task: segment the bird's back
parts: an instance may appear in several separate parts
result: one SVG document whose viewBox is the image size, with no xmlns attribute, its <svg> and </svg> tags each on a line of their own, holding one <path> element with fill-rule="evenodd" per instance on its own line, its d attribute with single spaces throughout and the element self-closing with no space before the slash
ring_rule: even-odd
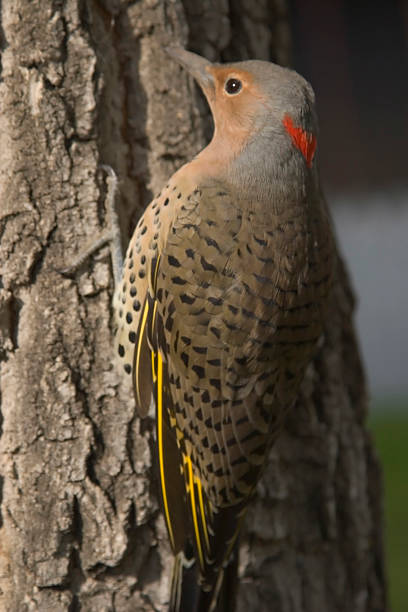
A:
<svg viewBox="0 0 408 612">
<path fill-rule="evenodd" d="M 204 484 L 205 493 L 216 507 L 227 506 L 246 498 L 254 486 L 254 474 L 263 463 L 271 438 L 271 430 L 278 429 L 288 406 L 292 403 L 307 362 L 321 332 L 321 307 L 329 285 L 329 269 L 322 264 L 328 255 L 328 234 L 321 226 L 321 218 L 314 209 L 322 204 L 318 201 L 283 202 L 280 206 L 273 202 L 248 202 L 220 181 L 203 180 L 193 191 L 182 195 L 163 247 L 157 279 L 157 316 L 160 321 L 160 348 L 167 364 L 176 424 L 183 438 L 183 446 Z"/>
</svg>

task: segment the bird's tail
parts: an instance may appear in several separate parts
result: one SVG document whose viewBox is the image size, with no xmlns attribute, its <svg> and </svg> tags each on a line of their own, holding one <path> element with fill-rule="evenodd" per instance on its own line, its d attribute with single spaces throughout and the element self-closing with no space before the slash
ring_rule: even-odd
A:
<svg viewBox="0 0 408 612">
<path fill-rule="evenodd" d="M 174 561 L 169 608 L 169 612 L 194 612 L 196 608 L 197 590 L 197 574 L 195 559 L 193 555 L 190 559 L 182 550 L 176 556 Z"/>
<path fill-rule="evenodd" d="M 181 552 L 176 555 L 173 568 L 169 612 L 233 612 L 235 608 L 237 581 L 238 557 L 238 547 L 236 546 L 227 566 L 219 571 L 215 577 L 214 584 L 209 588 L 202 587 L 198 568 L 194 556 Z"/>
</svg>

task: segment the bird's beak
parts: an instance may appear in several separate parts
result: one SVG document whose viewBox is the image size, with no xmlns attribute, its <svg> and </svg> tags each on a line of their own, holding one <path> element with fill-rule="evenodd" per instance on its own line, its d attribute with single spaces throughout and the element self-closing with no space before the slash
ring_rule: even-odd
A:
<svg viewBox="0 0 408 612">
<path fill-rule="evenodd" d="M 211 62 L 196 54 L 188 51 L 180 47 L 166 47 L 165 49 L 166 53 L 174 59 L 190 73 L 194 78 L 203 90 L 207 97 L 211 95 L 215 87 L 214 78 L 209 69 L 212 65 Z"/>
</svg>

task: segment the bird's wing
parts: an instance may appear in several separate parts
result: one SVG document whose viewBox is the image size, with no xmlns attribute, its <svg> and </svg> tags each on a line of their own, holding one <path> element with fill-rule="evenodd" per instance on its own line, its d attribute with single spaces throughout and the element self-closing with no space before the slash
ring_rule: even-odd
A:
<svg viewBox="0 0 408 612">
<path fill-rule="evenodd" d="M 269 245 L 257 243 L 256 239 L 263 241 L 264 227 L 260 237 L 251 235 L 254 225 L 249 216 L 229 193 L 211 185 L 185 198 L 172 223 L 161 253 L 156 288 L 157 345 L 168 380 L 168 399 L 157 399 L 159 417 L 164 403 L 169 405 L 170 425 L 177 440 L 186 486 L 186 503 L 190 516 L 191 530 L 202 572 L 209 580 L 224 563 L 233 547 L 245 506 L 256 484 L 275 430 L 281 424 L 284 406 L 276 397 L 275 389 L 280 375 L 279 352 L 272 344 L 281 313 L 272 296 L 273 280 L 277 272 L 277 263 L 263 252 Z M 263 399 L 268 392 L 270 397 L 266 405 Z M 254 281 L 253 272 L 258 273 L 258 281 Z"/>
<path fill-rule="evenodd" d="M 313 232 L 301 225 L 304 215 L 297 215 L 296 206 L 287 207 L 291 217 L 273 210 L 261 219 L 257 217 L 256 203 L 244 203 L 220 186 L 215 184 L 183 193 L 174 192 L 172 187 L 148 208 L 137 229 L 128 251 L 121 299 L 124 307 L 119 339 L 134 331 L 136 336 L 129 349 L 134 358 L 132 367 L 137 405 L 142 414 L 146 412 L 153 387 L 156 402 L 158 458 L 164 515 L 174 552 L 181 550 L 188 539 L 192 540 L 205 582 L 213 585 L 234 544 L 244 510 L 257 482 L 270 446 L 281 425 L 287 407 L 292 402 L 306 363 L 321 331 L 313 290 L 300 282 L 310 259 Z M 130 290 L 136 291 L 141 303 L 137 318 L 128 315 Z"/>
</svg>

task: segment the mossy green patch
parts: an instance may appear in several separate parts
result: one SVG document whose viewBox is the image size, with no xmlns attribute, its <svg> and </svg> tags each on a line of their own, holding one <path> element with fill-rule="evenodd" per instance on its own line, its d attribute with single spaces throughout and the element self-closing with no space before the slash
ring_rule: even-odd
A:
<svg viewBox="0 0 408 612">
<path fill-rule="evenodd" d="M 407 577 L 408 567 L 408 411 L 397 410 L 390 405 L 389 410 L 376 413 L 370 421 L 369 426 L 373 433 L 377 449 L 383 465 L 385 487 L 386 550 L 391 610 L 395 612 L 406 612 L 408 608 L 408 581 Z"/>
</svg>

